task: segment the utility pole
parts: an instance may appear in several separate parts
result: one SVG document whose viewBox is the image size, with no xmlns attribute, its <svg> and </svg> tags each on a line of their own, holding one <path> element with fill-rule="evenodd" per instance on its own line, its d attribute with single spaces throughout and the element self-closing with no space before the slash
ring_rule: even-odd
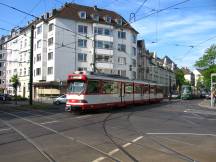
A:
<svg viewBox="0 0 216 162">
<path fill-rule="evenodd" d="M 34 26 L 32 23 L 31 27 L 31 31 L 30 44 L 30 67 L 29 82 L 29 104 L 32 105 L 32 95 L 33 91 L 32 87 L 33 83 L 33 50 L 34 46 L 33 48 L 34 42 Z"/>
<path fill-rule="evenodd" d="M 96 35 L 94 31 L 94 37 L 93 44 L 94 42 L 93 56 L 93 72 L 96 72 Z"/>
</svg>

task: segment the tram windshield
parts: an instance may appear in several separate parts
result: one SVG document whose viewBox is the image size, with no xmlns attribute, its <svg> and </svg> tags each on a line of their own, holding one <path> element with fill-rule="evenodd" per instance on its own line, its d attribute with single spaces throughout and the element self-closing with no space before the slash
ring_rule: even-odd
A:
<svg viewBox="0 0 216 162">
<path fill-rule="evenodd" d="M 85 83 L 82 81 L 73 81 L 75 82 L 70 82 L 68 88 L 68 93 L 82 93 L 85 89 Z"/>
</svg>

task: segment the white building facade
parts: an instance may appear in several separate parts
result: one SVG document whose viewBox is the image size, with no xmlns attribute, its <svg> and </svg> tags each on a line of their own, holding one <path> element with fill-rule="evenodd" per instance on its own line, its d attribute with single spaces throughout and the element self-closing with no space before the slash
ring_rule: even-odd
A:
<svg viewBox="0 0 216 162">
<path fill-rule="evenodd" d="M 30 46 L 30 25 L 35 24 L 34 35 L 33 70 L 33 80 L 35 87 L 34 89 L 35 93 L 46 94 L 50 94 L 49 86 L 43 89 L 43 93 L 41 88 L 43 84 L 50 85 L 55 82 L 54 87 L 58 89 L 58 83 L 66 80 L 68 74 L 78 70 L 82 71 L 83 70 L 93 71 L 93 64 L 95 63 L 97 72 L 117 74 L 133 79 L 137 79 L 137 51 L 136 38 L 138 33 L 121 16 L 114 12 L 93 7 L 83 6 L 75 4 L 67 4 L 58 10 L 54 10 L 51 12 L 44 15 L 39 19 L 32 22 L 24 29 L 17 33 L 4 43 L 7 48 L 12 50 L 7 52 L 7 59 L 15 62 L 8 62 L 6 68 L 6 88 L 8 93 L 13 93 L 13 89 L 10 85 L 10 79 L 14 74 L 18 74 L 21 84 L 18 91 L 18 94 L 28 98 L 29 70 Z M 56 94 L 61 92 L 54 90 L 51 92 Z"/>
</svg>

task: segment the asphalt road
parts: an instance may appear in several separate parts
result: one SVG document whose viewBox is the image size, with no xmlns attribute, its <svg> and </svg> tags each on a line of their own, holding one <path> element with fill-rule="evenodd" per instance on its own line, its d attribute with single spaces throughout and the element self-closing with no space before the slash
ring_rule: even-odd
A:
<svg viewBox="0 0 216 162">
<path fill-rule="evenodd" d="M 202 100 L 187 101 L 177 101 L 152 105 L 136 106 L 114 110 L 109 110 L 97 112 L 91 112 L 81 115 L 65 112 L 63 111 L 63 107 L 58 109 L 42 110 L 19 110 L 13 107 L 7 106 L 0 104 L 0 162 L 45 162 L 49 161 L 54 162 L 108 162 L 112 161 L 133 162 L 179 162 L 184 161 L 193 162 L 216 162 L 216 110 L 211 110 L 197 106 Z"/>
</svg>

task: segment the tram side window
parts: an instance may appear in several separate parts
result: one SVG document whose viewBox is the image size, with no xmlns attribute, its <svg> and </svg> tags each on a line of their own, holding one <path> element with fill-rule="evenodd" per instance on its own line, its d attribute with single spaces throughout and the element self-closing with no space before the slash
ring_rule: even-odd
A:
<svg viewBox="0 0 216 162">
<path fill-rule="evenodd" d="M 117 94 L 118 90 L 118 82 L 106 81 L 104 83 L 103 81 L 103 85 L 102 92 L 105 94 Z"/>
<path fill-rule="evenodd" d="M 149 94 L 149 85 L 145 85 L 143 91 L 144 94 Z"/>
<path fill-rule="evenodd" d="M 99 81 L 91 80 L 89 82 L 88 80 L 87 93 L 90 94 L 98 94 L 99 92 Z"/>
<path fill-rule="evenodd" d="M 125 93 L 129 94 L 132 93 L 133 93 L 133 87 L 132 83 L 129 83 L 125 84 Z"/>
<path fill-rule="evenodd" d="M 142 85 L 135 85 L 135 93 L 136 93 L 140 94 L 142 90 Z"/>
<path fill-rule="evenodd" d="M 155 94 L 156 93 L 155 88 L 156 87 L 152 86 L 150 88 L 150 93 L 154 93 Z"/>
</svg>

